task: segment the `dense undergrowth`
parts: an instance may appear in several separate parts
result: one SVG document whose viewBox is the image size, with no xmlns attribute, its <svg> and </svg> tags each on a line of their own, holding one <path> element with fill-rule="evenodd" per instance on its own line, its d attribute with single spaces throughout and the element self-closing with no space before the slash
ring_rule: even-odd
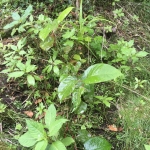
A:
<svg viewBox="0 0 150 150">
<path fill-rule="evenodd" d="M 1 9 L 0 34 L 1 38 L 0 47 L 0 59 L 1 65 L 0 82 L 1 90 L 0 94 L 1 98 L 0 105 L 0 149 L 15 149 L 56 150 L 83 150 L 108 150 L 112 149 L 117 150 L 150 150 L 150 123 L 149 119 L 150 109 L 149 79 L 150 77 L 149 56 L 150 32 L 149 11 L 150 3 L 147 1 L 137 2 L 139 1 L 97 1 L 66 1 L 61 0 L 59 1 L 52 0 L 38 1 L 1 0 L 0 5 Z"/>
</svg>

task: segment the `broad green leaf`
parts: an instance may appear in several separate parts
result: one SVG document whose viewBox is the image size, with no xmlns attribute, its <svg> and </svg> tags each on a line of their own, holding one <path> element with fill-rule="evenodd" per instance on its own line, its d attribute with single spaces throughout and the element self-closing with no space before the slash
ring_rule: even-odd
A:
<svg viewBox="0 0 150 150">
<path fill-rule="evenodd" d="M 74 27 L 71 31 L 67 31 L 65 34 L 64 33 L 62 37 L 66 39 L 70 38 L 71 37 L 75 34 L 75 29 Z"/>
<path fill-rule="evenodd" d="M 46 138 L 46 133 L 42 124 L 32 120 L 26 120 L 27 125 L 28 129 L 28 130 L 30 134 L 33 138 L 37 139 L 37 141 L 40 141 Z"/>
<path fill-rule="evenodd" d="M 46 140 L 41 140 L 43 141 L 39 141 L 35 146 L 34 150 L 45 150 L 48 144 L 48 141 Z"/>
<path fill-rule="evenodd" d="M 107 64 L 96 64 L 91 66 L 87 69 L 86 69 L 82 77 L 83 82 L 87 84 L 91 84 L 101 82 L 109 81 L 113 79 L 115 79 L 120 76 L 123 74 L 119 71 L 119 70 L 112 66 Z"/>
<path fill-rule="evenodd" d="M 73 138 L 71 137 L 68 137 L 64 138 L 61 142 L 66 146 L 68 146 L 75 142 Z"/>
<path fill-rule="evenodd" d="M 21 39 L 20 39 L 17 44 L 17 46 L 19 50 L 25 45 L 27 40 L 26 41 L 26 37 Z"/>
<path fill-rule="evenodd" d="M 131 40 L 126 44 L 130 47 L 132 47 L 134 44 L 134 40 Z"/>
<path fill-rule="evenodd" d="M 84 90 L 84 88 L 83 87 L 79 87 L 79 88 L 75 90 L 72 94 L 72 99 L 73 107 L 73 111 L 75 111 L 79 106 L 81 102 L 81 95 L 83 94 Z"/>
<path fill-rule="evenodd" d="M 59 70 L 58 66 L 54 66 L 53 69 L 54 73 L 58 75 L 59 75 Z"/>
<path fill-rule="evenodd" d="M 36 70 L 37 69 L 36 65 L 26 64 L 26 73 L 32 72 Z"/>
<path fill-rule="evenodd" d="M 22 17 L 20 18 L 25 19 L 31 14 L 31 12 L 33 9 L 32 5 L 29 5 L 27 9 L 25 11 Z"/>
<path fill-rule="evenodd" d="M 57 19 L 59 24 L 61 22 L 62 22 L 70 12 L 74 7 L 70 7 L 66 8 L 63 12 L 61 12 Z"/>
<path fill-rule="evenodd" d="M 68 40 L 62 45 L 66 46 L 73 47 L 74 43 L 73 41 L 69 40 Z"/>
<path fill-rule="evenodd" d="M 150 150 L 150 145 L 144 145 L 145 149 L 146 150 Z"/>
<path fill-rule="evenodd" d="M 136 56 L 139 57 L 144 57 L 148 55 L 148 54 L 150 54 L 145 51 L 141 51 L 137 53 Z"/>
<path fill-rule="evenodd" d="M 18 24 L 18 21 L 15 21 L 11 22 L 11 23 L 6 25 L 6 26 L 3 27 L 3 29 L 8 29 L 13 27 Z"/>
<path fill-rule="evenodd" d="M 81 58 L 80 55 L 75 54 L 73 57 L 75 60 L 79 60 L 80 62 Z"/>
<path fill-rule="evenodd" d="M 52 24 L 48 24 L 46 27 L 41 30 L 39 34 L 39 38 L 43 41 L 44 41 L 52 30 L 51 25 Z"/>
<path fill-rule="evenodd" d="M 45 41 L 41 41 L 40 44 L 41 49 L 45 50 L 43 51 L 48 51 L 52 46 L 53 48 L 54 41 L 54 37 L 48 36 L 50 37 L 47 37 Z"/>
<path fill-rule="evenodd" d="M 106 139 L 98 137 L 95 137 L 91 138 L 87 141 L 84 143 L 84 146 L 85 150 L 111 150 L 112 145 L 111 147 L 111 145 Z"/>
<path fill-rule="evenodd" d="M 58 23 L 57 20 L 55 20 L 50 24 L 49 22 L 46 26 L 46 27 L 41 30 L 39 34 L 39 38 L 43 41 L 46 39 L 51 31 L 55 32 L 56 31 L 58 27 Z"/>
<path fill-rule="evenodd" d="M 56 65 L 63 63 L 61 60 L 55 60 L 54 63 Z"/>
<path fill-rule="evenodd" d="M 29 131 L 24 134 L 19 138 L 19 142 L 22 146 L 26 147 L 30 147 L 34 145 L 37 141 L 35 138 L 33 138 L 29 132 Z"/>
<path fill-rule="evenodd" d="M 56 115 L 56 109 L 54 105 L 52 104 L 51 104 L 46 112 L 45 119 L 45 123 L 47 127 L 48 128 L 49 128 L 51 124 L 55 121 Z"/>
<path fill-rule="evenodd" d="M 86 103 L 81 101 L 81 102 L 76 111 L 77 114 L 82 114 L 86 111 L 87 107 L 87 104 Z"/>
<path fill-rule="evenodd" d="M 61 101 L 62 101 L 73 92 L 73 91 L 75 87 L 75 83 L 76 85 L 77 79 L 75 77 L 69 76 L 68 77 L 62 80 L 58 88 L 58 96 L 60 100 Z"/>
<path fill-rule="evenodd" d="M 50 73 L 52 69 L 52 65 L 49 65 L 47 71 L 47 73 Z"/>
<path fill-rule="evenodd" d="M 22 71 L 18 71 L 10 73 L 7 75 L 11 78 L 17 78 L 23 76 L 24 72 Z"/>
<path fill-rule="evenodd" d="M 90 139 L 91 137 L 91 136 L 86 129 L 83 129 L 78 131 L 78 136 L 77 137 L 78 141 L 82 141 L 80 142 L 84 143 Z"/>
<path fill-rule="evenodd" d="M 32 75 L 28 75 L 27 78 L 28 84 L 34 86 L 35 84 L 35 80 L 33 76 Z"/>
<path fill-rule="evenodd" d="M 20 14 L 19 16 L 18 12 L 14 12 L 13 14 L 12 12 L 12 16 L 13 20 L 17 20 L 16 21 L 20 20 Z"/>
<path fill-rule="evenodd" d="M 20 61 L 18 61 L 16 65 L 20 70 L 25 71 L 25 65 Z"/>
<path fill-rule="evenodd" d="M 56 121 L 51 123 L 49 127 L 49 136 L 55 136 L 58 132 L 62 126 L 63 124 L 64 123 L 69 120 L 66 119 L 60 119 L 56 120 Z"/>
<path fill-rule="evenodd" d="M 67 150 L 65 146 L 62 142 L 58 141 L 54 142 L 51 144 L 51 145 L 49 150 Z"/>
</svg>

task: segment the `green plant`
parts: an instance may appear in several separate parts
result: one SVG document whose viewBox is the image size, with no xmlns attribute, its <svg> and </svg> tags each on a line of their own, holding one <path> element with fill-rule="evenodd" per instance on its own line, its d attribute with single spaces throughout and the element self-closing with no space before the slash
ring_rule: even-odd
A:
<svg viewBox="0 0 150 150">
<path fill-rule="evenodd" d="M 139 58 L 147 56 L 148 54 L 147 52 L 143 50 L 144 51 L 137 51 L 134 46 L 134 40 L 130 40 L 129 42 L 125 41 L 122 39 L 123 40 L 118 40 L 117 44 L 110 44 L 110 47 L 108 48 L 108 52 L 104 58 L 105 59 L 109 60 L 110 58 L 111 60 L 110 64 L 111 63 L 115 63 L 113 62 L 117 63 L 119 62 L 123 65 L 128 65 L 128 63 L 134 63 L 138 61 L 139 59 Z"/>
<path fill-rule="evenodd" d="M 125 16 L 124 15 L 123 11 L 122 13 L 122 8 L 118 9 L 116 9 L 112 12 L 114 13 L 114 18 L 117 18 Z"/>
<path fill-rule="evenodd" d="M 37 118 L 38 118 L 40 114 L 41 116 L 45 111 L 45 107 L 42 102 L 41 102 L 37 108 L 36 106 L 36 112 L 37 110 L 36 117 Z"/>
<path fill-rule="evenodd" d="M 60 84 L 58 88 L 58 95 L 60 102 L 64 101 L 67 97 L 71 96 L 72 101 L 73 105 L 73 111 L 77 110 L 77 108 L 79 108 L 82 101 L 81 99 L 81 95 L 82 95 L 87 91 L 86 86 L 90 84 L 94 84 L 96 83 L 109 81 L 118 77 L 122 75 L 120 71 L 113 67 L 107 64 L 96 64 L 89 67 L 89 68 L 85 70 L 83 74 L 78 77 L 76 76 L 69 76 L 61 80 Z M 72 93 L 72 97 L 71 95 Z M 93 96 L 94 98 L 94 95 Z"/>
<path fill-rule="evenodd" d="M 144 87 L 143 83 L 144 84 L 148 81 L 146 80 L 142 80 L 142 81 L 135 77 L 136 82 L 135 83 L 134 89 L 135 89 L 139 88 L 137 87 L 144 88 Z"/>
<path fill-rule="evenodd" d="M 62 139 L 59 139 L 58 133 L 62 126 L 66 121 L 69 121 L 66 119 L 60 118 L 56 118 L 56 109 L 53 104 L 51 104 L 46 112 L 44 124 L 31 120 L 26 120 L 27 128 L 28 126 L 28 131 L 19 138 L 19 142 L 22 146 L 27 147 L 34 147 L 35 150 L 44 150 L 48 149 L 51 150 L 55 149 L 62 150 L 66 150 L 66 146 L 68 146 L 73 143 L 74 143 L 74 141 L 71 137 L 67 137 Z M 46 133 L 46 131 L 47 129 L 48 133 Z"/>
<path fill-rule="evenodd" d="M 144 148 L 145 146 L 145 150 L 150 150 L 150 145 L 146 145 L 145 143 Z"/>
<path fill-rule="evenodd" d="M 144 143 L 148 143 L 149 141 L 150 136 L 149 123 L 150 123 L 148 118 L 149 110 L 149 101 L 142 100 L 141 98 L 137 98 L 137 97 L 130 94 L 129 95 L 126 99 L 126 103 L 122 103 L 121 101 L 122 104 L 119 110 L 119 114 L 121 118 L 121 120 L 120 120 L 123 127 L 124 132 L 119 134 L 118 136 L 118 140 L 122 140 L 124 141 L 124 145 L 122 149 L 137 149 L 144 150 L 143 142 Z"/>
<path fill-rule="evenodd" d="M 26 19 L 27 19 L 27 17 L 31 14 L 32 10 L 32 6 L 30 4 L 28 7 L 22 15 L 21 17 L 18 13 L 19 12 L 13 12 L 12 14 L 13 22 L 10 23 L 5 26 L 4 25 L 4 29 L 9 29 L 18 25 L 20 25 L 20 26 L 18 27 L 20 28 L 14 28 L 12 35 L 18 30 L 18 32 L 21 32 L 26 30 L 23 28 L 29 24 L 25 24 Z M 25 25 L 21 25 L 19 24 L 23 24 Z"/>
<path fill-rule="evenodd" d="M 5 110 L 7 106 L 4 104 L 0 102 L 0 113 L 6 112 L 5 111 Z"/>
<path fill-rule="evenodd" d="M 88 131 L 84 129 L 82 129 L 77 132 L 79 132 L 78 139 L 80 142 L 84 143 L 84 146 L 85 150 L 91 150 L 95 149 L 104 150 L 111 150 L 112 145 L 105 139 L 101 137 L 91 137 L 90 133 L 88 133 Z"/>
<path fill-rule="evenodd" d="M 108 107 L 110 107 L 110 102 L 108 102 L 114 99 L 112 97 L 102 96 L 95 96 L 95 98 L 96 98 L 100 101 L 95 101 L 94 104 L 102 103 L 106 105 Z"/>
</svg>

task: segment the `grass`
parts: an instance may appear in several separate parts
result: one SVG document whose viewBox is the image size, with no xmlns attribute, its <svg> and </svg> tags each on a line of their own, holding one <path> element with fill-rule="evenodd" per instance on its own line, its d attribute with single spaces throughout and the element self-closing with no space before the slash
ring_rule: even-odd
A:
<svg viewBox="0 0 150 150">
<path fill-rule="evenodd" d="M 78 137 L 78 131 L 82 128 L 86 128 L 88 132 L 95 136 L 102 136 L 107 138 L 114 146 L 114 150 L 145 150 L 144 144 L 150 145 L 150 121 L 149 117 L 150 113 L 150 101 L 140 97 L 140 93 L 147 98 L 150 96 L 149 87 L 150 70 L 149 63 L 149 56 L 139 61 L 135 66 L 132 66 L 131 73 L 127 74 L 128 78 L 127 78 L 125 83 L 130 89 L 134 89 L 135 83 L 135 76 L 140 80 L 145 80 L 149 81 L 145 84 L 143 89 L 139 87 L 133 93 L 132 90 L 128 91 L 124 88 L 119 85 L 111 84 L 107 83 L 106 85 L 102 83 L 99 85 L 97 85 L 96 91 L 98 95 L 110 96 L 114 98 L 114 101 L 111 102 L 112 105 L 110 109 L 105 107 L 105 105 L 99 104 L 95 105 L 93 100 L 88 102 L 88 109 L 84 114 L 80 115 L 73 114 L 68 112 L 70 104 L 69 102 L 67 106 L 63 104 L 58 104 L 60 109 L 60 113 L 65 114 L 71 122 L 66 129 L 72 137 Z M 133 15 L 127 15 L 130 20 L 130 25 L 123 30 L 122 26 L 117 28 L 118 32 L 114 35 L 119 37 L 122 36 L 127 40 L 134 39 L 136 43 L 135 44 L 139 50 L 145 47 L 146 51 L 149 52 L 149 27 L 147 23 L 141 22 L 140 23 L 132 21 L 131 16 Z M 20 133 L 15 132 L 14 136 L 7 134 L 10 128 L 14 130 L 16 121 L 23 124 L 24 115 L 21 120 L 21 115 L 14 113 L 10 111 L 5 111 L 5 115 L 0 116 L 3 122 L 3 132 L 10 136 L 8 139 L 5 135 L 5 140 L 14 141 L 15 139 L 15 135 L 19 135 Z M 114 132 L 109 130 L 107 125 L 113 125 L 120 126 L 124 129 L 120 132 Z M 3 136 L 0 136 L 0 149 L 12 149 L 2 143 Z M 125 13 L 132 13 L 132 7 L 128 5 L 126 6 L 121 6 L 127 8 Z M 118 91 L 118 85 L 119 87 L 121 96 L 115 97 L 115 95 Z M 79 144 L 78 150 L 82 149 L 83 145 L 77 142 L 77 147 Z M 16 102 L 12 102 L 16 107 L 20 108 L 21 106 Z M 88 100 L 89 97 L 83 97 L 84 101 Z M 118 111 L 114 105 L 117 103 Z M 110 13 L 109 18 L 112 14 L 113 19 L 113 13 Z M 124 19 L 119 21 L 124 22 Z M 128 34 L 130 33 L 134 33 L 133 35 Z M 143 8 L 142 11 L 144 13 Z"/>
<path fill-rule="evenodd" d="M 126 100 L 122 101 L 122 103 L 120 105 L 119 111 L 121 123 L 123 127 L 123 133 L 122 133 L 118 136 L 118 140 L 120 140 L 124 142 L 122 149 L 123 150 L 145 150 L 144 148 L 144 144 L 150 144 L 150 121 L 149 117 L 150 111 L 150 101 L 146 101 L 139 97 L 137 97 L 134 95 L 130 94 L 127 98 Z"/>
</svg>

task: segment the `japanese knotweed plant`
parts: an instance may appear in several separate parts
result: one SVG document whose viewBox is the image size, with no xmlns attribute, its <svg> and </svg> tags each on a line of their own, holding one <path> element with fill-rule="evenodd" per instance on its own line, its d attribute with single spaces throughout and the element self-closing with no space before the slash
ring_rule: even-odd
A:
<svg viewBox="0 0 150 150">
<path fill-rule="evenodd" d="M 66 150 L 66 147 L 70 145 L 75 142 L 74 141 L 73 138 L 69 137 L 61 138 L 57 138 L 60 136 L 58 136 L 59 131 L 64 123 L 69 120 L 63 118 L 57 119 L 56 116 L 56 109 L 54 105 L 52 104 L 51 104 L 46 112 L 45 119 L 45 123 L 42 123 L 44 124 L 31 120 L 26 120 L 28 131 L 22 135 L 19 139 L 19 143 L 23 146 L 26 147 L 30 147 L 34 149 L 35 150 Z"/>
</svg>

